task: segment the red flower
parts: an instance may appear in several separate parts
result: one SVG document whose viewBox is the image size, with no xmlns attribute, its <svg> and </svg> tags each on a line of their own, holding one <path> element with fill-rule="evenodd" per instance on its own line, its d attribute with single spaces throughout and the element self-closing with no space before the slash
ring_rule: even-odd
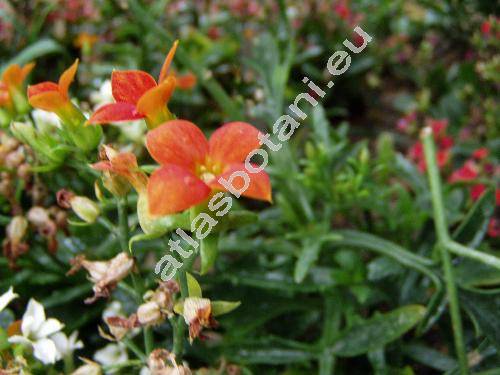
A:
<svg viewBox="0 0 500 375">
<path fill-rule="evenodd" d="M 475 150 L 472 155 L 474 159 L 481 160 L 487 158 L 489 154 L 489 150 L 487 148 L 483 147 Z"/>
<path fill-rule="evenodd" d="M 111 78 L 112 84 L 112 94 L 117 103 L 107 104 L 102 106 L 92 115 L 88 121 L 89 124 L 101 124 L 113 122 L 128 121 L 140 119 L 146 119 L 148 125 L 152 128 L 175 117 L 168 110 L 167 105 L 176 86 L 176 80 L 174 76 L 170 71 L 170 66 L 174 56 L 179 41 L 176 41 L 168 53 L 165 60 L 157 83 L 153 77 L 146 72 L 138 70 L 114 71 Z"/>
<path fill-rule="evenodd" d="M 431 119 L 427 121 L 429 125 L 432 129 L 435 139 L 440 139 L 444 136 L 445 136 L 447 125 L 448 127 L 448 120 L 444 119 L 439 120 Z"/>
<path fill-rule="evenodd" d="M 439 141 L 440 148 L 443 149 L 448 149 L 454 146 L 454 141 L 452 137 L 448 136 L 443 136 Z"/>
<path fill-rule="evenodd" d="M 464 182 L 471 181 L 477 178 L 478 174 L 478 170 L 477 166 L 474 161 L 468 160 L 462 167 L 454 171 L 450 177 L 449 181 L 450 183 L 459 182 Z"/>
<path fill-rule="evenodd" d="M 490 35 L 492 26 L 490 21 L 484 21 L 481 26 L 481 31 L 483 35 L 488 36 Z"/>
<path fill-rule="evenodd" d="M 149 210 L 152 215 L 165 215 L 183 211 L 204 201 L 211 195 L 212 191 L 226 191 L 225 187 L 220 184 L 219 179 L 228 179 L 234 173 L 246 173 L 245 161 L 249 153 L 260 147 L 258 136 L 259 132 L 255 127 L 243 122 L 234 122 L 226 124 L 215 131 L 208 141 L 200 129 L 191 122 L 183 120 L 172 120 L 147 133 L 146 145 L 151 155 L 162 166 L 150 176 L 148 184 L 148 194 Z M 269 177 L 266 172 L 260 171 L 256 173 L 248 173 L 249 183 L 242 195 L 259 200 L 271 201 L 271 189 Z"/>
<path fill-rule="evenodd" d="M 497 238 L 500 237 L 500 220 L 496 218 L 492 218 L 489 223 L 488 228 L 488 235 L 493 238 Z"/>
<path fill-rule="evenodd" d="M 477 185 L 473 185 L 470 190 L 470 195 L 472 200 L 475 201 L 480 198 L 480 197 L 484 192 L 486 190 L 486 186 L 483 184 L 475 184 Z"/>
<path fill-rule="evenodd" d="M 335 13 L 343 20 L 347 20 L 351 17 L 351 13 L 346 0 L 339 0 L 334 6 Z"/>
</svg>

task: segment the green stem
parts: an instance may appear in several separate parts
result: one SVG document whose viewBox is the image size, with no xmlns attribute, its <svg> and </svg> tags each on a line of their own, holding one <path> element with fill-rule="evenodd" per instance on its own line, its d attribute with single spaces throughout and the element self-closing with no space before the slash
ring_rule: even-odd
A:
<svg viewBox="0 0 500 375">
<path fill-rule="evenodd" d="M 334 371 L 335 361 L 335 357 L 331 351 L 331 347 L 333 346 L 335 339 L 335 334 L 338 329 L 340 317 L 340 310 L 335 305 L 337 300 L 334 295 L 329 294 L 325 298 L 324 319 L 322 343 L 322 352 L 319 359 L 319 375 L 331 375 Z"/>
<path fill-rule="evenodd" d="M 128 206 L 127 197 L 117 198 L 117 203 L 119 226 L 119 238 L 120 244 L 122 251 L 126 252 L 128 248 L 129 234 L 128 218 L 128 214 L 127 210 Z M 154 341 L 152 331 L 150 327 L 143 327 L 144 345 L 147 356 L 153 349 L 154 345 Z M 136 302 L 141 305 L 142 301 L 143 283 L 138 281 L 135 275 L 132 272 L 131 275 L 132 281 L 136 296 Z"/>
<path fill-rule="evenodd" d="M 73 355 L 72 353 L 68 355 L 67 355 L 63 358 L 64 364 L 64 370 L 66 374 L 71 374 L 74 370 L 74 362 Z"/>
<path fill-rule="evenodd" d="M 130 351 L 132 351 L 144 364 L 147 360 L 147 358 L 146 356 L 142 351 L 130 338 L 125 337 L 122 339 L 124 344 L 125 344 Z"/>
<path fill-rule="evenodd" d="M 458 243 L 451 240 L 445 242 L 445 247 L 451 252 L 457 255 L 469 258 L 490 266 L 497 269 L 500 269 L 500 259 L 497 257 L 475 250 Z"/>
<path fill-rule="evenodd" d="M 173 351 L 179 364 L 182 363 L 182 358 L 184 346 L 184 342 L 185 328 L 186 326 L 184 321 L 184 317 L 182 315 L 177 318 L 177 320 L 173 325 L 174 334 L 173 341 Z M 180 287 L 181 297 L 183 300 L 188 297 L 188 287 L 187 282 L 186 271 L 182 268 L 177 271 L 177 276 Z"/>
<path fill-rule="evenodd" d="M 468 368 L 466 351 L 464 341 L 462 324 L 457 289 L 454 278 L 450 255 L 447 246 L 451 241 L 449 236 L 442 196 L 441 182 L 436 160 L 436 154 L 432 131 L 430 128 L 426 128 L 422 131 L 422 135 L 425 157 L 434 213 L 434 220 L 438 241 L 437 246 L 440 252 L 445 280 L 449 305 L 455 344 L 455 348 L 457 355 L 461 374 L 468 374 Z"/>
</svg>

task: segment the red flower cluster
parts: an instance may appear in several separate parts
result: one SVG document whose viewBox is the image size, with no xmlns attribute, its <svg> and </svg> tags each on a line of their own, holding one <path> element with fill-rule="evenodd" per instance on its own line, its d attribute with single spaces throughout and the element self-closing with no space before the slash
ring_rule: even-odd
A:
<svg viewBox="0 0 500 375">
<path fill-rule="evenodd" d="M 487 187 L 485 184 L 478 182 L 481 178 L 489 178 L 498 173 L 498 169 L 492 163 L 488 162 L 489 150 L 486 148 L 479 148 L 474 151 L 471 158 L 465 161 L 463 165 L 452 173 L 449 179 L 449 183 L 463 183 L 470 184 L 469 189 L 469 193 L 473 202 L 480 198 L 485 191 Z M 489 224 L 488 233 L 491 237 L 500 237 L 500 221 L 496 218 L 492 218 Z M 495 190 L 496 206 L 500 207 L 500 187 Z"/>
</svg>

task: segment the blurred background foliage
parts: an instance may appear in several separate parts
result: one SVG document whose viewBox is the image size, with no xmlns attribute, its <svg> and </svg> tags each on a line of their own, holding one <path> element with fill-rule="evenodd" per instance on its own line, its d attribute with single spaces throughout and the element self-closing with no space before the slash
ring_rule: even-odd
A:
<svg viewBox="0 0 500 375">
<path fill-rule="evenodd" d="M 480 251 L 499 255 L 498 189 L 500 145 L 500 50 L 499 2 L 488 0 L 391 1 L 387 0 L 331 1 L 326 0 L 288 1 L 48 0 L 0 1 L 0 66 L 37 61 L 30 82 L 53 80 L 78 56 L 81 60 L 77 83 L 71 89 L 74 98 L 90 111 L 93 96 L 114 69 L 142 69 L 156 76 L 173 39 L 181 40 L 174 67 L 180 73 L 193 72 L 198 82 L 192 91 L 177 91 L 169 107 L 173 113 L 211 131 L 225 121 L 242 119 L 268 131 L 296 95 L 306 89 L 301 80 L 305 75 L 324 87 L 329 78 L 325 68 L 328 58 L 359 25 L 374 38 L 365 51 L 353 57 L 352 65 L 309 116 L 282 151 L 273 154 L 269 170 L 272 179 L 274 205 L 243 201 L 238 204 L 256 212 L 260 220 L 224 234 L 215 270 L 200 279 L 205 295 L 243 302 L 240 308 L 221 319 L 219 330 L 188 348 L 186 359 L 192 368 L 217 368 L 222 361 L 236 364 L 243 373 L 286 374 L 367 374 L 408 374 L 457 373 L 457 367 L 440 262 L 434 247 L 436 241 L 429 188 L 418 158 L 418 131 L 425 125 L 445 121 L 447 141 L 437 145 L 447 156 L 441 167 L 447 216 L 453 238 Z M 47 253 L 47 239 L 33 231 L 29 240 L 29 251 L 17 261 L 18 269 L 9 269 L 7 258 L 0 258 L 0 291 L 13 284 L 23 299 L 33 295 L 71 330 L 78 328 L 86 345 L 79 355 L 88 357 L 105 342 L 96 332 L 106 301 L 87 306 L 82 301 L 92 288 L 82 275 L 65 277 L 70 258 L 83 252 L 93 259 L 107 259 L 116 253 L 117 239 L 102 226 L 78 227 L 71 224 L 57 233 L 57 252 Z M 453 259 L 470 367 L 474 372 L 492 374 L 500 372 L 500 271 L 477 262 L 457 257 Z M 36 174 L 45 190 L 41 200 L 46 208 L 55 204 L 55 192 L 64 187 L 92 197 L 95 174 L 88 170 L 75 171 L 69 164 L 49 174 Z M 106 141 L 135 152 L 143 164 L 151 164 L 143 145 L 143 129 L 134 134 L 115 126 L 106 128 Z M 138 243 L 135 254 L 144 276 L 154 285 L 153 264 L 165 249 L 164 241 Z M 482 172 L 467 182 L 451 178 L 481 148 L 488 150 L 487 157 L 477 162 Z M 13 181 L 20 210 L 26 213 L 33 201 L 20 181 Z M 156 344 L 170 348 L 171 328 L 167 323 L 155 328 Z M 0 196 L 1 222 L 4 228 L 13 213 L 12 202 Z M 130 297 L 119 288 L 112 297 L 132 312 Z M 8 309 L 0 315 L 0 325 L 7 326 L 15 317 Z M 484 185 L 484 194 L 471 197 L 471 186 Z M 25 299 L 12 303 L 11 310 L 21 312 Z M 132 211 L 128 222 L 138 223 Z M 112 200 L 101 205 L 113 209 Z"/>
</svg>

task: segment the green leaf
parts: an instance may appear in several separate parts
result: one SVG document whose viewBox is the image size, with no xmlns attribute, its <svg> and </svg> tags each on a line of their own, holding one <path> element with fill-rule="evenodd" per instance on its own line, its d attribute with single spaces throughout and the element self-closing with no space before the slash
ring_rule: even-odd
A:
<svg viewBox="0 0 500 375">
<path fill-rule="evenodd" d="M 234 302 L 228 301 L 211 301 L 212 315 L 215 317 L 225 314 L 226 314 L 234 310 L 238 307 L 240 306 L 241 302 L 239 301 Z"/>
<path fill-rule="evenodd" d="M 482 194 L 467 214 L 460 226 L 453 232 L 453 237 L 457 242 L 464 243 L 471 247 L 476 247 L 479 245 L 487 231 L 489 221 L 495 209 L 495 195 L 493 190 L 491 189 Z"/>
<path fill-rule="evenodd" d="M 40 57 L 46 55 L 54 53 L 60 53 L 64 51 L 62 46 L 53 40 L 51 39 L 42 39 L 30 45 L 17 54 L 14 58 L 5 63 L 0 67 L 0 71 L 3 71 L 8 65 L 13 64 L 18 64 L 22 65 L 35 60 Z"/>
<path fill-rule="evenodd" d="M 294 275 L 294 279 L 296 283 L 301 283 L 307 275 L 311 268 L 316 262 L 319 256 L 320 251 L 322 243 L 320 241 L 309 239 L 305 239 L 303 247 L 295 266 Z"/>
<path fill-rule="evenodd" d="M 8 341 L 8 337 L 7 333 L 4 329 L 0 328 L 0 351 L 2 351 L 8 348 L 10 345 Z"/>
<path fill-rule="evenodd" d="M 197 281 L 190 273 L 186 273 L 187 282 L 188 286 L 188 291 L 189 297 L 195 297 L 202 298 L 202 292 L 201 287 Z"/>
<path fill-rule="evenodd" d="M 201 267 L 200 274 L 203 275 L 207 273 L 208 271 L 214 264 L 218 254 L 218 245 L 219 235 L 212 233 L 202 240 L 201 241 L 200 253 L 201 259 Z"/>
<path fill-rule="evenodd" d="M 481 329 L 483 333 L 496 348 L 500 350 L 500 326 L 498 323 L 498 313 L 500 310 L 500 293 L 494 295 L 488 294 L 484 295 L 465 290 L 460 290 L 460 299 L 462 304 L 475 320 Z"/>
<path fill-rule="evenodd" d="M 318 105 L 313 108 L 312 115 L 312 123 L 315 137 L 319 141 L 324 142 L 326 150 L 331 148 L 330 140 L 330 124 L 328 120 L 324 108 L 320 105 Z"/>
<path fill-rule="evenodd" d="M 409 305 L 394 310 L 389 313 L 377 315 L 360 323 L 354 325 L 341 333 L 332 350 L 335 355 L 346 357 L 357 356 L 381 348 L 391 342 L 396 340 L 412 328 L 424 317 L 426 310 L 423 306 L 417 305 Z"/>
</svg>

